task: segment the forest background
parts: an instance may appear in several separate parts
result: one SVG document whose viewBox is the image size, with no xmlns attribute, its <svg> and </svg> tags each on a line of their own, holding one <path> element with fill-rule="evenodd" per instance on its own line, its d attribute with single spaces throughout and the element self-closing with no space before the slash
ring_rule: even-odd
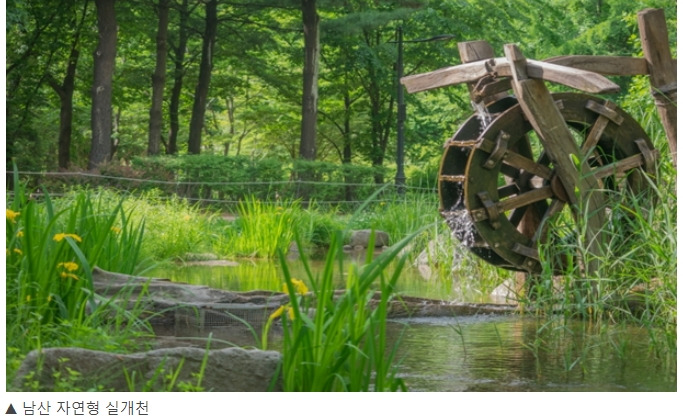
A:
<svg viewBox="0 0 683 420">
<path fill-rule="evenodd" d="M 500 57 L 504 43 L 517 43 L 528 58 L 540 59 L 569 54 L 642 56 L 636 14 L 645 7 L 664 8 L 674 57 L 676 53 L 676 2 L 672 0 L 350 0 L 126 0 L 8 0 L 6 8 L 6 103 L 7 169 L 13 160 L 21 171 L 92 170 L 104 174 L 142 178 L 174 176 L 182 166 L 222 167 L 221 178 L 269 181 L 287 179 L 320 169 L 320 164 L 355 168 L 345 181 L 382 183 L 391 179 L 396 169 L 396 99 L 397 27 L 402 27 L 405 41 L 437 38 L 434 42 L 404 43 L 404 76 L 460 63 L 456 42 L 487 39 Z M 406 97 L 405 152 L 408 182 L 434 186 L 443 143 L 472 111 L 464 85 Z M 623 89 L 614 100 L 638 118 L 652 103 L 646 78 L 615 78 Z M 226 167 L 235 168 L 242 176 L 225 172 Z M 204 170 L 204 178 L 215 176 Z"/>
</svg>

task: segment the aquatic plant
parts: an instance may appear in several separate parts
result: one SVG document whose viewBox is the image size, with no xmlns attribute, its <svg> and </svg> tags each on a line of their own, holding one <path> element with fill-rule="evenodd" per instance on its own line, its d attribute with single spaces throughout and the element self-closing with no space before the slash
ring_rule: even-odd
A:
<svg viewBox="0 0 683 420">
<path fill-rule="evenodd" d="M 412 237 L 407 237 L 374 259 L 369 251 L 363 266 L 355 265 L 344 267 L 342 248 L 343 233 L 339 232 L 333 237 L 323 271 L 315 277 L 307 266 L 308 286 L 303 287 L 303 283 L 290 275 L 285 259 L 280 255 L 286 288 L 290 298 L 289 304 L 272 314 L 263 331 L 263 344 L 267 346 L 267 334 L 275 318 L 281 319 L 283 333 L 281 374 L 284 391 L 393 391 L 406 389 L 403 380 L 397 377 L 395 359 L 398 342 L 389 348 L 386 339 L 387 308 L 405 258 L 399 258 L 399 264 L 389 276 L 385 275 L 385 269 Z M 346 285 L 344 290 L 335 293 L 334 278 L 346 275 Z M 307 257 L 301 256 L 305 266 Z"/>
<path fill-rule="evenodd" d="M 238 217 L 232 229 L 226 231 L 228 237 L 227 242 L 223 246 L 223 252 L 232 255 L 246 257 L 271 258 L 275 257 L 279 251 L 283 252 L 288 248 L 294 237 L 294 230 L 297 223 L 297 213 L 301 211 L 300 201 L 296 200 L 292 201 L 272 203 L 264 202 L 254 197 L 250 197 L 241 200 L 238 209 Z"/>
<path fill-rule="evenodd" d="M 6 303 L 7 325 L 7 366 L 9 379 L 21 358 L 31 350 L 49 346 L 81 345 L 85 347 L 102 349 L 125 347 L 125 343 L 142 325 L 127 318 L 129 308 L 118 308 L 118 316 L 111 316 L 114 305 L 94 293 L 92 270 L 94 266 L 133 274 L 139 267 L 139 255 L 145 223 L 134 224 L 130 222 L 129 214 L 123 211 L 121 203 L 113 206 L 93 192 L 82 191 L 54 201 L 46 192 L 39 200 L 28 196 L 15 171 L 13 194 L 8 196 L 6 214 Z"/>
</svg>

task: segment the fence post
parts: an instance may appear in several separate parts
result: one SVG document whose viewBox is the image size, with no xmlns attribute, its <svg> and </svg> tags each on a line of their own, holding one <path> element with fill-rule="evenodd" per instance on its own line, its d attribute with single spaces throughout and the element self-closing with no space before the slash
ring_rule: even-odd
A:
<svg viewBox="0 0 683 420">
<path fill-rule="evenodd" d="M 664 13 L 662 9 L 644 9 L 638 13 L 638 23 L 643 52 L 647 63 L 651 87 L 651 91 L 667 137 L 674 165 L 676 168 L 677 156 L 677 85 L 676 64 L 672 58 L 669 45 L 669 40 Z"/>
</svg>

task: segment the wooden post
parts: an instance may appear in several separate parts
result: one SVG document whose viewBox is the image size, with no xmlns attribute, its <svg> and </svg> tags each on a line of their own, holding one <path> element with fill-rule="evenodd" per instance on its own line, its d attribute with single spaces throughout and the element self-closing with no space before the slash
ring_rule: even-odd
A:
<svg viewBox="0 0 683 420">
<path fill-rule="evenodd" d="M 599 190 L 599 184 L 596 178 L 590 174 L 590 168 L 553 100 L 547 88 L 542 80 L 529 78 L 526 69 L 526 59 L 515 44 L 507 44 L 504 49 L 513 76 L 512 87 L 523 111 L 542 142 L 545 151 L 553 162 L 555 171 L 565 191 L 576 217 L 577 222 L 585 224 L 586 234 L 583 243 L 593 256 L 601 256 L 602 230 L 605 219 L 603 195 Z M 597 261 L 591 257 L 586 266 L 588 273 L 597 273 Z"/>
<path fill-rule="evenodd" d="M 651 89 L 668 141 L 671 154 L 675 167 L 677 160 L 677 86 L 676 65 L 671 55 L 665 17 L 663 9 L 644 9 L 638 13 L 638 22 L 643 51 L 648 67 Z"/>
</svg>

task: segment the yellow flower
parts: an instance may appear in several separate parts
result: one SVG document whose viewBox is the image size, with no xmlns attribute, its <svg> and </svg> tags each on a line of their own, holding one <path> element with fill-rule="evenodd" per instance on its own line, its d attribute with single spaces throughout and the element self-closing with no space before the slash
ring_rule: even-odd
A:
<svg viewBox="0 0 683 420">
<path fill-rule="evenodd" d="M 271 322 L 276 319 L 280 317 L 284 312 L 285 309 L 287 309 L 288 319 L 293 320 L 295 316 L 294 310 L 292 306 L 288 304 L 280 306 L 277 310 L 275 310 L 269 317 L 269 322 Z"/>
<path fill-rule="evenodd" d="M 284 311 L 286 305 L 282 305 L 284 306 L 281 306 L 272 313 L 269 317 L 269 321 L 271 321 L 281 316 Z"/>
<path fill-rule="evenodd" d="M 26 301 L 29 302 L 31 301 L 31 296 L 29 295 L 26 296 Z"/>
<path fill-rule="evenodd" d="M 65 272 L 61 272 L 60 275 L 63 279 L 71 278 L 75 280 L 79 280 L 78 276 L 77 276 L 74 274 Z"/>
<path fill-rule="evenodd" d="M 15 222 L 16 216 L 17 218 L 20 214 L 20 212 L 16 212 L 10 209 L 6 209 L 6 219 L 13 223 Z"/>
<path fill-rule="evenodd" d="M 62 262 L 58 264 L 57 267 L 60 268 L 60 267 L 72 272 L 77 270 L 79 267 L 77 263 L 73 262 Z"/>
<path fill-rule="evenodd" d="M 64 270 L 59 273 L 60 277 L 64 279 L 71 278 L 75 280 L 79 280 L 78 276 L 77 276 L 71 272 L 77 271 L 79 267 L 77 263 L 73 262 L 62 262 L 57 264 L 57 268 L 61 268 Z"/>
<path fill-rule="evenodd" d="M 121 232 L 121 228 L 120 228 L 116 226 L 112 226 L 111 229 L 111 231 L 115 234 L 119 234 Z"/>
<path fill-rule="evenodd" d="M 68 237 L 72 238 L 78 242 L 82 242 L 82 239 L 78 235 L 69 233 L 59 233 L 54 235 L 53 240 L 57 242 L 59 242 Z"/>
<path fill-rule="evenodd" d="M 15 253 L 19 255 L 23 255 L 23 254 L 22 250 L 18 248 L 14 248 L 13 251 Z"/>
<path fill-rule="evenodd" d="M 190 215 L 186 215 L 183 217 L 184 221 L 188 221 L 192 218 L 191 217 Z"/>
<path fill-rule="evenodd" d="M 20 238 L 24 236 L 24 232 L 23 230 L 19 230 L 16 234 L 17 237 Z"/>
<path fill-rule="evenodd" d="M 293 286 L 294 286 L 296 293 L 303 295 L 307 293 L 308 293 L 308 289 L 304 282 L 298 279 L 292 277 L 291 281 Z M 287 283 L 283 283 L 283 291 L 288 294 L 289 294 L 289 289 L 288 291 Z"/>
</svg>

